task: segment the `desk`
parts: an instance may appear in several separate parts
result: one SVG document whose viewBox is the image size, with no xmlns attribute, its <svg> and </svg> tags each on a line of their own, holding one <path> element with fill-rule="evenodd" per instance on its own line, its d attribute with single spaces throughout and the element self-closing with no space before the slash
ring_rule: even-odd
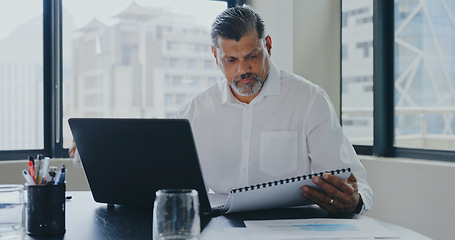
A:
<svg viewBox="0 0 455 240">
<path fill-rule="evenodd" d="M 142 210 L 121 206 L 109 207 L 105 204 L 95 203 L 89 191 L 70 191 L 66 194 L 72 196 L 72 199 L 66 202 L 66 232 L 64 236 L 41 237 L 34 237 L 26 235 L 24 239 L 107 239 L 151 239 L 152 217 L 151 210 Z M 317 207 L 306 207 L 299 209 L 289 209 L 273 210 L 244 213 L 239 213 L 219 216 L 209 219 L 201 219 L 201 223 L 203 230 L 200 240 L 207 240 L 204 236 L 204 231 L 215 231 L 230 227 L 245 227 L 244 220 L 255 220 L 297 218 L 321 218 L 328 217 L 326 212 Z M 430 239 L 422 235 L 402 227 L 393 224 L 377 221 L 381 224 L 399 234 L 400 239 Z M 358 215 L 351 215 L 352 218 L 367 218 L 369 217 Z"/>
</svg>

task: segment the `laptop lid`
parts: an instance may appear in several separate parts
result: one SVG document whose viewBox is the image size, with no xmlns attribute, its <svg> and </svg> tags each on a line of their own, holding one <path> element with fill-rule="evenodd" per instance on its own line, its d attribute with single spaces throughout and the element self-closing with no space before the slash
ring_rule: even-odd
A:
<svg viewBox="0 0 455 240">
<path fill-rule="evenodd" d="M 156 190 L 168 188 L 189 188 L 198 190 L 201 213 L 210 213 L 211 209 L 201 171 L 191 128 L 189 121 L 184 119 L 136 119 L 78 118 L 70 118 L 69 123 L 83 166 L 94 200 L 102 203 L 131 205 L 149 207 L 153 206 Z"/>
</svg>

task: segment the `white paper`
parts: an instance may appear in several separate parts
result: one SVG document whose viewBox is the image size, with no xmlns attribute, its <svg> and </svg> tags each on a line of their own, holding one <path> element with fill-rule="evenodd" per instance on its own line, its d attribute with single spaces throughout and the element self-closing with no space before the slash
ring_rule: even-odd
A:
<svg viewBox="0 0 455 240">
<path fill-rule="evenodd" d="M 228 213 L 245 211 L 260 210 L 274 208 L 279 208 L 299 206 L 313 204 L 313 203 L 303 197 L 301 188 L 304 184 L 315 188 L 319 188 L 312 182 L 311 178 L 306 178 L 305 180 L 301 179 L 300 181 L 296 180 L 294 182 L 290 181 L 271 186 L 256 188 L 252 190 L 230 193 L 228 199 L 223 209 Z M 343 179 L 347 179 L 351 173 L 346 171 L 335 175 Z"/>
<path fill-rule="evenodd" d="M 303 219 L 281 220 L 247 221 L 244 222 L 248 230 L 254 238 L 271 239 L 363 239 L 386 238 L 395 238 L 400 237 L 396 233 L 384 227 L 372 219 L 327 219 Z"/>
<path fill-rule="evenodd" d="M 214 230 L 210 230 L 208 229 L 203 231 L 200 236 L 200 240 L 215 240 L 213 239 L 220 240 L 255 240 L 255 239 L 248 231 L 248 229 L 242 227 L 240 228 L 226 228 Z"/>
</svg>

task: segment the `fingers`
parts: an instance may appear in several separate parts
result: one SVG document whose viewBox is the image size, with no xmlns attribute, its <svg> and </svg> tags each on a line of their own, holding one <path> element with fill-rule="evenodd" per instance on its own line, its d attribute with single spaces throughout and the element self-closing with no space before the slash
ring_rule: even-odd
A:
<svg viewBox="0 0 455 240">
<path fill-rule="evenodd" d="M 336 176 L 329 174 L 325 174 L 321 177 L 313 177 L 312 180 L 320 189 L 319 191 L 308 186 L 302 186 L 302 195 L 309 200 L 317 204 L 324 209 L 330 213 L 334 213 L 344 211 L 344 212 L 354 210 L 357 202 L 358 202 L 359 196 L 357 189 L 357 184 L 355 176 L 352 174 L 344 181 L 340 178 Z"/>
<path fill-rule="evenodd" d="M 346 182 L 350 182 L 357 183 L 356 177 L 355 177 L 353 173 L 351 173 L 349 177 L 346 181 Z"/>
<path fill-rule="evenodd" d="M 343 208 L 343 207 L 340 202 L 326 194 L 316 190 L 308 186 L 303 186 L 302 189 L 302 195 L 307 199 L 318 205 L 330 213 L 336 213 L 339 209 Z"/>
<path fill-rule="evenodd" d="M 322 179 L 323 177 L 324 181 L 320 181 L 319 184 L 316 181 L 315 184 L 317 185 L 326 192 L 331 195 L 334 195 L 340 192 L 349 193 L 353 191 L 351 183 L 352 184 L 356 183 L 355 176 L 351 173 L 350 177 L 345 181 L 338 177 L 327 173 L 324 173 Z M 351 177 L 354 179 L 354 182 L 351 181 L 347 181 L 352 178 Z M 350 184 L 345 184 L 348 183 Z"/>
<path fill-rule="evenodd" d="M 76 149 L 76 145 L 74 139 L 68 151 L 69 156 L 70 158 L 74 158 L 75 153 Z"/>
</svg>

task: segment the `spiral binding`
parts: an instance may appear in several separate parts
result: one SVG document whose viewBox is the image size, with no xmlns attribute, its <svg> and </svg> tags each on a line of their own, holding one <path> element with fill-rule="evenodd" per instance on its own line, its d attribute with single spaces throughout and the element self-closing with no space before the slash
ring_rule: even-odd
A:
<svg viewBox="0 0 455 240">
<path fill-rule="evenodd" d="M 234 189 L 229 192 L 233 193 L 252 190 L 263 188 L 270 187 L 277 185 L 282 184 L 299 181 L 303 180 L 310 179 L 315 176 L 317 176 L 322 177 L 324 173 L 330 173 L 333 175 L 347 172 L 351 172 L 351 168 L 348 168 L 344 169 L 340 169 L 309 174 L 301 176 L 298 176 L 280 180 L 263 183 L 258 184 L 239 188 Z"/>
</svg>

